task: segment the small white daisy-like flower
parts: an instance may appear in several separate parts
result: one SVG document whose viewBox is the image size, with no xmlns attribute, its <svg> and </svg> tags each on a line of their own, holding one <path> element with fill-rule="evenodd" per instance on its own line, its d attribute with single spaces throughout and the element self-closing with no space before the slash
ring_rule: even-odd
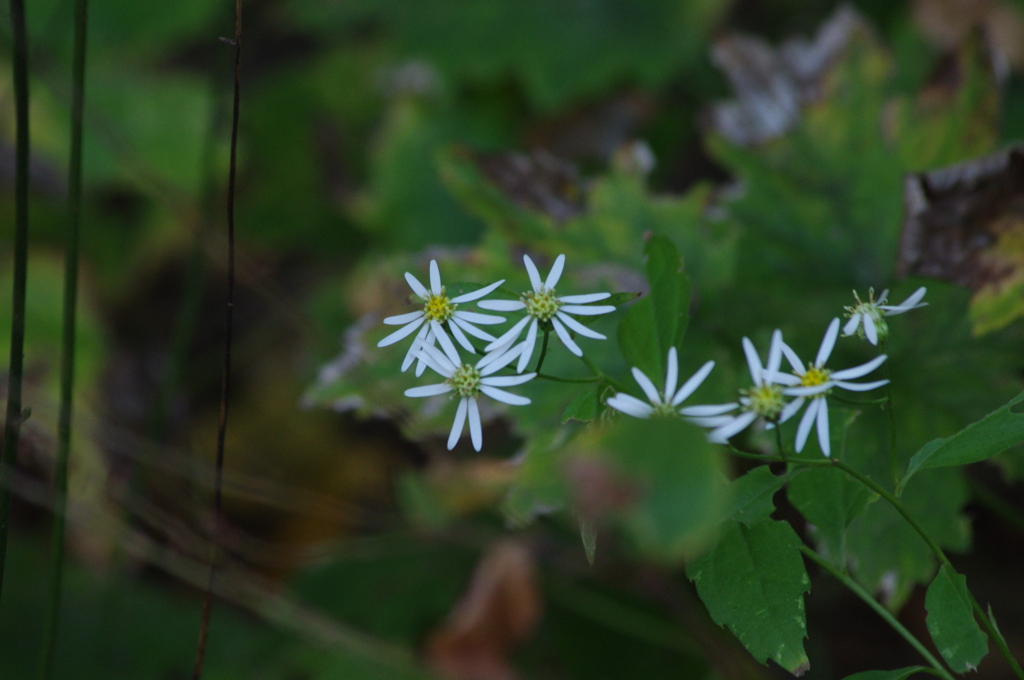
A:
<svg viewBox="0 0 1024 680">
<path fill-rule="evenodd" d="M 680 404 L 686 399 L 701 385 L 715 365 L 715 361 L 708 361 L 677 390 L 678 372 L 678 360 L 676 347 L 671 347 L 668 354 L 667 372 L 663 394 L 659 392 L 651 380 L 636 367 L 632 368 L 633 376 L 651 403 L 646 403 L 628 394 L 617 393 L 606 401 L 609 406 L 619 411 L 638 418 L 648 418 L 652 416 L 673 416 L 680 414 L 687 416 L 701 416 L 718 415 L 706 412 L 709 407 L 698 407 L 678 408 Z"/>
<path fill-rule="evenodd" d="M 493 291 L 505 281 L 501 280 L 477 290 L 449 299 L 441 282 L 436 260 L 430 260 L 430 289 L 425 288 L 410 272 L 405 272 L 405 277 L 412 290 L 424 303 L 424 309 L 385 318 L 384 323 L 388 325 L 402 325 L 400 329 L 382 339 L 376 346 L 385 347 L 397 342 L 419 330 L 401 366 L 401 371 L 406 371 L 416 357 L 421 346 L 433 346 L 435 338 L 447 352 L 456 350 L 443 327 L 445 323 L 453 336 L 466 351 L 476 352 L 466 335 L 472 335 L 486 342 L 494 341 L 494 336 L 478 328 L 473 324 L 490 325 L 505 322 L 503 317 L 458 310 L 459 304 L 478 300 Z M 417 367 L 416 376 L 421 375 L 426 365 L 421 361 Z"/>
<path fill-rule="evenodd" d="M 428 366 L 445 378 L 444 382 L 407 389 L 404 394 L 409 397 L 427 397 L 453 392 L 460 400 L 447 444 L 449 451 L 456 445 L 468 417 L 472 445 L 477 452 L 482 448 L 482 429 L 477 399 L 481 392 L 495 400 L 512 405 L 527 405 L 531 400 L 498 388 L 520 385 L 535 377 L 535 373 L 507 376 L 497 376 L 491 375 L 511 363 L 517 356 L 515 352 L 491 353 L 482 358 L 474 365 L 463 363 L 454 347 L 441 344 L 443 352 L 430 345 L 422 345 L 419 350 L 419 355 Z"/>
<path fill-rule="evenodd" d="M 557 257 L 546 279 L 542 280 L 536 267 L 527 254 L 523 258 L 533 290 L 524 292 L 518 300 L 496 300 L 480 301 L 479 306 L 486 310 L 511 312 L 525 309 L 527 314 L 504 334 L 490 343 L 485 349 L 491 351 L 511 344 L 529 324 L 527 335 L 523 343 L 514 350 L 520 358 L 516 371 L 523 372 L 535 349 L 539 323 L 550 324 L 561 341 L 574 355 L 582 357 L 583 351 L 572 338 L 569 331 L 573 331 L 584 337 L 604 340 L 606 336 L 589 328 L 569 315 L 599 315 L 614 311 L 615 307 L 611 305 L 591 305 L 587 304 L 611 298 L 611 293 L 599 293 L 558 297 L 554 288 L 562 275 L 566 255 L 562 254 Z"/>
<path fill-rule="evenodd" d="M 725 443 L 760 417 L 771 423 L 780 423 L 792 415 L 785 412 L 786 403 L 782 385 L 775 380 L 781 362 L 783 342 L 781 332 L 775 329 L 772 336 L 767 364 L 763 366 L 756 350 L 750 340 L 744 337 L 742 341 L 753 385 L 749 388 L 740 390 L 740 396 L 737 403 L 692 408 L 707 410 L 707 417 L 697 417 L 689 420 L 703 426 L 715 428 L 708 434 L 708 440 L 715 443 Z M 737 408 L 741 409 L 738 415 L 720 415 Z"/>
<path fill-rule="evenodd" d="M 808 406 L 798 426 L 795 447 L 797 454 L 803 450 L 812 428 L 816 422 L 820 447 L 826 457 L 830 457 L 830 441 L 827 396 L 834 387 L 854 391 L 867 391 L 888 384 L 888 379 L 866 383 L 853 383 L 848 381 L 864 376 L 879 367 L 888 357 L 883 354 L 860 366 L 838 371 L 831 371 L 825 367 L 838 336 L 840 322 L 837 317 L 830 324 L 824 336 L 813 364 L 806 366 L 789 346 L 783 343 L 782 350 L 793 370 L 793 374 L 780 373 L 772 376 L 773 381 L 787 385 L 783 390 L 784 395 L 796 397 L 784 407 L 780 420 L 785 420 L 796 414 L 805 402 L 809 400 Z"/>
<path fill-rule="evenodd" d="M 877 301 L 874 300 L 874 289 L 869 289 L 869 298 L 867 302 L 862 301 L 855 290 L 854 294 L 857 304 L 845 307 L 846 315 L 849 319 L 843 328 L 843 336 L 850 336 L 856 333 L 859 337 L 866 337 L 871 344 L 877 345 L 879 340 L 884 340 L 888 335 L 889 331 L 888 326 L 883 317 L 897 315 L 928 304 L 921 301 L 926 292 L 926 287 L 920 287 L 900 305 L 884 305 L 889 290 L 884 290 Z"/>
</svg>

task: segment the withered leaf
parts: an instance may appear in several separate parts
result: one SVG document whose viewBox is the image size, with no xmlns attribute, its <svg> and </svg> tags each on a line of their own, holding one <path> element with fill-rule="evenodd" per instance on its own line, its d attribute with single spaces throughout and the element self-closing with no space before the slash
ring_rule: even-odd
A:
<svg viewBox="0 0 1024 680">
<path fill-rule="evenodd" d="M 542 149 L 536 149 L 529 154 L 518 152 L 495 154 L 482 154 L 477 156 L 477 163 L 482 173 L 502 190 L 508 198 L 519 207 L 544 213 L 558 223 L 565 222 L 583 211 L 585 198 L 584 187 L 573 164 L 561 159 Z"/>
<path fill-rule="evenodd" d="M 516 646 L 531 636 L 540 618 L 542 606 L 533 557 L 529 549 L 520 542 L 508 538 L 493 544 L 478 565 L 467 590 L 451 612 L 446 622 L 429 637 L 426 646 L 427 662 L 445 677 L 455 680 L 515 680 L 519 677 L 507 659 Z"/>
<path fill-rule="evenodd" d="M 993 154 L 929 172 L 907 175 L 904 186 L 904 219 L 897 264 L 897 275 L 929 277 L 956 283 L 974 290 L 971 313 L 975 332 L 980 334 L 1003 326 L 1024 313 L 1024 145 L 1013 145 Z"/>
</svg>

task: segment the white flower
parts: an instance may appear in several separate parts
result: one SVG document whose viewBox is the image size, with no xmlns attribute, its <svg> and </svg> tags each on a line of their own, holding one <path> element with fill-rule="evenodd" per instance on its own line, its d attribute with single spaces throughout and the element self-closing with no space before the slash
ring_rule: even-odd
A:
<svg viewBox="0 0 1024 680">
<path fill-rule="evenodd" d="M 659 393 L 652 381 L 636 367 L 631 368 L 634 378 L 650 401 L 649 404 L 628 394 L 617 393 L 606 401 L 609 407 L 638 418 L 647 418 L 653 415 L 668 416 L 677 414 L 699 416 L 713 415 L 706 412 L 707 407 L 676 408 L 701 385 L 715 365 L 715 361 L 708 361 L 677 390 L 678 370 L 677 348 L 673 347 L 669 350 L 666 380 L 663 393 Z"/>
<path fill-rule="evenodd" d="M 508 365 L 516 356 L 516 352 L 492 353 L 482 358 L 474 365 L 462 363 L 455 348 L 449 343 L 450 349 L 442 343 L 443 352 L 430 345 L 420 346 L 419 355 L 427 365 L 446 379 L 441 383 L 407 389 L 404 394 L 409 397 L 427 397 L 453 392 L 459 397 L 459 403 L 447 445 L 449 451 L 453 448 L 461 435 L 467 416 L 472 443 L 475 450 L 480 452 L 482 444 L 482 429 L 477 401 L 480 391 L 498 401 L 513 405 L 527 405 L 531 400 L 498 388 L 523 384 L 535 377 L 536 373 L 508 376 L 492 376 L 495 372 Z"/>
<path fill-rule="evenodd" d="M 830 443 L 827 396 L 830 391 L 836 387 L 852 391 L 867 391 L 888 384 L 888 379 L 867 383 L 853 383 L 847 381 L 866 375 L 880 366 L 888 357 L 883 354 L 860 366 L 833 372 L 825 367 L 838 336 L 840 322 L 837 317 L 830 324 L 824 336 L 813 364 L 806 366 L 789 346 L 783 343 L 782 350 L 794 371 L 793 375 L 780 373 L 771 377 L 777 382 L 788 385 L 782 393 L 796 398 L 783 408 L 783 421 L 797 413 L 807 399 L 811 400 L 798 426 L 795 449 L 798 454 L 803 450 L 812 428 L 817 422 L 818 438 L 821 449 L 826 457 L 830 457 Z"/>
<path fill-rule="evenodd" d="M 565 255 L 561 254 L 555 261 L 546 280 L 542 281 L 536 267 L 527 254 L 523 258 L 533 289 L 523 293 L 518 301 L 506 300 L 480 301 L 479 306 L 484 309 L 510 312 L 526 309 L 527 315 L 501 336 L 489 344 L 485 349 L 490 351 L 507 346 L 516 340 L 524 328 L 529 324 L 526 339 L 517 349 L 511 350 L 519 355 L 518 372 L 523 372 L 533 352 L 537 338 L 539 323 L 550 323 L 560 340 L 573 354 L 582 357 L 583 352 L 569 334 L 569 330 L 593 339 L 607 339 L 604 335 L 592 330 L 568 315 L 601 315 L 615 310 L 613 305 L 586 305 L 612 297 L 610 293 L 599 293 L 557 297 L 555 287 L 564 269 Z"/>
<path fill-rule="evenodd" d="M 928 305 L 920 301 L 926 293 L 926 287 L 920 287 L 900 305 L 884 305 L 889 290 L 884 290 L 877 301 L 874 300 L 874 292 L 873 288 L 869 290 L 869 301 L 862 302 L 855 290 L 854 294 L 857 304 L 845 307 L 849 320 L 843 328 L 843 336 L 850 336 L 855 333 L 861 337 L 866 337 L 871 344 L 876 345 L 880 339 L 884 340 L 888 335 L 888 326 L 882 317 L 901 314 L 907 311 Z"/>
<path fill-rule="evenodd" d="M 385 347 L 397 342 L 419 330 L 402 363 L 401 371 L 406 371 L 416 357 L 420 346 L 433 346 L 435 338 L 445 349 L 446 353 L 453 353 L 455 349 L 442 324 L 447 322 L 448 328 L 457 341 L 469 352 L 476 352 L 465 334 L 467 333 L 487 342 L 494 341 L 494 336 L 477 328 L 474 324 L 490 325 L 505 322 L 503 317 L 457 310 L 459 304 L 480 299 L 502 284 L 501 280 L 480 289 L 449 299 L 441 282 L 436 260 L 430 260 L 430 291 L 426 288 L 409 272 L 405 272 L 405 278 L 415 294 L 424 302 L 424 309 L 385 318 L 384 323 L 388 325 L 400 325 L 404 327 L 382 339 L 376 346 Z M 421 375 L 426 365 L 422 360 L 417 367 L 416 376 Z"/>
<path fill-rule="evenodd" d="M 783 386 L 775 381 L 781 361 L 783 342 L 781 332 L 775 329 L 772 336 L 767 364 L 763 368 L 759 356 L 750 340 L 744 336 L 742 341 L 753 385 L 749 388 L 740 390 L 740 396 L 737 403 L 703 407 L 692 407 L 696 409 L 703 408 L 708 410 L 708 417 L 691 418 L 691 421 L 703 426 L 716 428 L 708 434 L 708 440 L 715 443 L 725 443 L 760 417 L 771 423 L 782 423 L 791 415 L 785 412 L 785 400 L 783 392 Z M 733 416 L 719 415 L 735 408 L 741 408 L 741 413 Z M 712 413 L 711 409 L 716 409 L 718 414 Z"/>
</svg>

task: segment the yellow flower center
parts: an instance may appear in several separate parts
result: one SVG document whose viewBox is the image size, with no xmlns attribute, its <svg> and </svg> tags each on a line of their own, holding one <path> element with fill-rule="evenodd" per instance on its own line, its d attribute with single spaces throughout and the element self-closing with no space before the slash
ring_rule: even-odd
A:
<svg viewBox="0 0 1024 680">
<path fill-rule="evenodd" d="M 557 298 L 554 289 L 543 288 L 539 291 L 531 291 L 523 293 L 520 297 L 521 301 L 525 304 L 527 313 L 541 321 L 548 321 L 555 316 L 562 304 Z"/>
<path fill-rule="evenodd" d="M 428 321 L 436 321 L 439 323 L 443 323 L 449 320 L 453 315 L 458 305 L 452 303 L 446 295 L 445 288 L 442 286 L 441 293 L 437 295 L 430 293 L 425 302 L 424 309 L 424 313 Z"/>
<path fill-rule="evenodd" d="M 797 376 L 801 378 L 801 386 L 808 387 L 815 387 L 826 383 L 829 379 L 831 372 L 827 369 L 815 367 L 810 367 L 803 376 Z"/>
<path fill-rule="evenodd" d="M 781 412 L 785 404 L 784 397 L 781 386 L 773 384 L 753 387 L 740 392 L 749 398 L 749 403 L 744 406 L 747 411 L 751 411 L 768 420 L 774 420 Z"/>
<path fill-rule="evenodd" d="M 452 376 L 444 382 L 451 386 L 456 394 L 461 397 L 476 397 L 479 392 L 481 381 L 480 371 L 468 364 L 461 364 L 455 371 Z"/>
<path fill-rule="evenodd" d="M 651 414 L 652 417 L 663 417 L 667 418 L 678 417 L 678 413 L 675 408 L 669 403 L 660 403 L 658 404 L 652 404 L 654 409 Z"/>
</svg>

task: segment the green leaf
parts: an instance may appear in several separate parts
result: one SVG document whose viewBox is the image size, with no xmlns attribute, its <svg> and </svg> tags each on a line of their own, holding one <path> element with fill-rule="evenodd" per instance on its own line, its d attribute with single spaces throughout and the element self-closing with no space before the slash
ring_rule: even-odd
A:
<svg viewBox="0 0 1024 680">
<path fill-rule="evenodd" d="M 596 387 L 577 395 L 563 411 L 561 422 L 564 424 L 573 419 L 585 422 L 592 420 L 597 417 L 599 408 L 599 402 L 598 395 L 599 389 Z"/>
<path fill-rule="evenodd" d="M 690 564 L 686 574 L 694 583 L 713 620 L 720 625 L 727 626 L 761 664 L 771 659 L 797 676 L 810 666 L 803 645 L 806 634 L 806 621 L 803 596 L 811 587 L 799 549 L 802 542 L 788 523 L 766 520 L 750 526 L 734 521 L 727 522 L 718 543 L 710 552 Z"/>
<path fill-rule="evenodd" d="M 965 576 L 958 574 L 950 565 L 944 564 L 926 593 L 927 626 L 937 649 L 953 670 L 959 674 L 975 669 L 988 650 L 988 639 L 978 626 L 973 613 L 970 594 L 967 590 Z"/>
<path fill-rule="evenodd" d="M 892 670 L 876 670 L 861 672 L 848 676 L 843 680 L 904 680 L 915 674 L 922 673 L 931 673 L 931 670 L 920 666 L 915 666 Z"/>
<path fill-rule="evenodd" d="M 597 531 L 593 524 L 583 518 L 579 518 L 580 534 L 589 566 L 593 566 L 596 552 L 597 536 Z"/>
<path fill-rule="evenodd" d="M 751 525 L 766 519 L 775 511 L 773 496 L 793 475 L 787 474 L 778 476 L 772 473 L 768 465 L 761 465 L 729 483 L 732 501 L 723 517 Z"/>
<path fill-rule="evenodd" d="M 648 241 L 645 248 L 647 259 L 645 270 L 650 289 L 648 297 L 636 303 L 623 317 L 618 329 L 618 341 L 623 354 L 629 364 L 638 368 L 657 382 L 665 373 L 668 350 L 673 346 L 679 348 L 684 337 L 689 317 L 690 291 L 689 281 L 676 248 L 668 238 L 653 235 Z"/>
<path fill-rule="evenodd" d="M 594 435 L 598 439 L 591 445 L 633 491 L 634 498 L 616 513 L 617 521 L 637 547 L 648 557 L 671 564 L 704 548 L 715 530 L 727 501 L 727 487 L 722 483 L 725 463 L 718 448 L 708 443 L 701 429 L 677 419 L 620 419 L 614 426 Z"/>
<path fill-rule="evenodd" d="M 901 492 L 911 477 L 920 470 L 937 467 L 958 466 L 985 460 L 1015 445 L 1024 441 L 1024 413 L 1013 413 L 1012 408 L 1024 400 L 1024 392 L 1010 400 L 1007 404 L 967 427 L 951 437 L 930 442 L 920 449 L 911 460 L 907 471 L 897 490 Z"/>
<path fill-rule="evenodd" d="M 788 487 L 788 499 L 816 529 L 815 538 L 821 554 L 835 564 L 846 564 L 846 530 L 850 523 L 863 512 L 872 498 L 871 492 L 859 482 L 850 478 L 839 469 L 829 467 L 810 469 L 792 479 Z"/>
</svg>

